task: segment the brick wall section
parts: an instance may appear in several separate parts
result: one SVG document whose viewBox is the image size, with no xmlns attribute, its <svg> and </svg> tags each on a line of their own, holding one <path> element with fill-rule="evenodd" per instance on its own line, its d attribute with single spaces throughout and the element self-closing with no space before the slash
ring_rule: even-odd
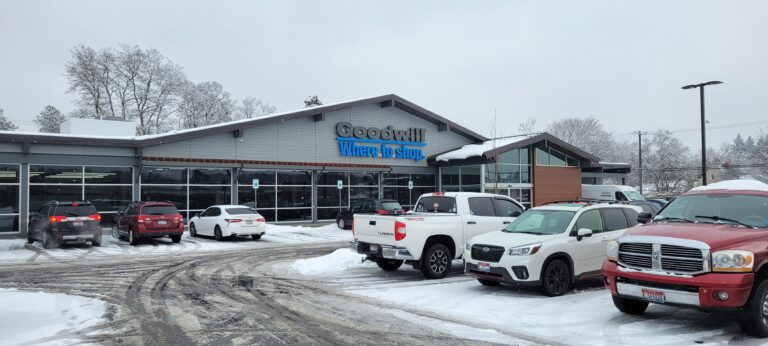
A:
<svg viewBox="0 0 768 346">
<path fill-rule="evenodd" d="M 536 165 L 533 172 L 534 178 L 534 202 L 536 206 L 549 202 L 561 200 L 581 199 L 581 169 L 577 167 L 566 167 L 544 166 Z"/>
</svg>

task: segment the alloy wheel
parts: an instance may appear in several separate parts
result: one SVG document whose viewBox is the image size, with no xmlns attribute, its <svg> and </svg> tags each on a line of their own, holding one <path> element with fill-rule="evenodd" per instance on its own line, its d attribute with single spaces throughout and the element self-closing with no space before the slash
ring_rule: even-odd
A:
<svg viewBox="0 0 768 346">
<path fill-rule="evenodd" d="M 445 271 L 447 267 L 448 261 L 448 257 L 443 250 L 435 250 L 430 257 L 430 269 L 434 272 L 439 274 Z"/>
</svg>

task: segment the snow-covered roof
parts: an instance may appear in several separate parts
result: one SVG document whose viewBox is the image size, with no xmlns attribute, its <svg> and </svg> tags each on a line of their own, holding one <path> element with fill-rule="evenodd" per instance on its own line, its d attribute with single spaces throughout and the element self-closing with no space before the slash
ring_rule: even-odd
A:
<svg viewBox="0 0 768 346">
<path fill-rule="evenodd" d="M 520 136 L 510 137 L 506 138 L 492 139 L 479 144 L 471 144 L 465 145 L 458 149 L 441 154 L 436 157 L 436 161 L 440 161 L 459 160 L 477 156 L 481 156 L 486 152 L 498 148 L 519 142 L 532 137 L 535 135 L 522 135 Z"/>
<path fill-rule="evenodd" d="M 763 183 L 759 181 L 753 180 L 726 180 L 728 181 L 723 181 L 693 188 L 690 192 L 702 191 L 717 190 L 744 190 L 761 191 L 768 192 L 768 184 Z"/>
</svg>

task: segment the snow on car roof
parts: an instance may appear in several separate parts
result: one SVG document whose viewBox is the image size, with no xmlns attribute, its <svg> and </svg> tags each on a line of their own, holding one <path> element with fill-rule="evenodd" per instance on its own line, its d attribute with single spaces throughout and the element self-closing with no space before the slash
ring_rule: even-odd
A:
<svg viewBox="0 0 768 346">
<path fill-rule="evenodd" d="M 527 139 L 535 135 L 523 135 L 507 138 L 502 138 L 489 140 L 479 144 L 471 144 L 465 145 L 458 149 L 438 155 L 436 158 L 437 161 L 446 161 L 458 159 L 464 159 L 475 156 L 479 156 L 488 151 Z"/>
<path fill-rule="evenodd" d="M 759 191 L 768 192 L 768 184 L 763 183 L 759 181 L 753 180 L 727 180 L 703 186 L 695 187 L 688 192 L 695 192 L 715 190 L 744 190 Z"/>
</svg>

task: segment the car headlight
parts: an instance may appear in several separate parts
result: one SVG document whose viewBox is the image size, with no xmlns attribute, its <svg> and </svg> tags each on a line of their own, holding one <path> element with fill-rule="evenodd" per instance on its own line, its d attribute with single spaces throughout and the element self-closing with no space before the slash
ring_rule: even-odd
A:
<svg viewBox="0 0 768 346">
<path fill-rule="evenodd" d="M 521 256 L 532 255 L 536 253 L 540 248 L 542 244 L 540 243 L 533 243 L 525 245 L 509 248 L 508 253 L 510 255 L 517 255 Z"/>
<path fill-rule="evenodd" d="M 752 252 L 741 250 L 725 250 L 712 253 L 712 270 L 718 272 L 748 272 L 752 271 L 754 262 L 754 255 Z"/>
<path fill-rule="evenodd" d="M 618 261 L 618 255 L 619 245 L 617 241 L 611 241 L 607 243 L 607 249 L 606 247 L 607 252 L 607 256 L 608 260 L 614 261 Z"/>
</svg>

